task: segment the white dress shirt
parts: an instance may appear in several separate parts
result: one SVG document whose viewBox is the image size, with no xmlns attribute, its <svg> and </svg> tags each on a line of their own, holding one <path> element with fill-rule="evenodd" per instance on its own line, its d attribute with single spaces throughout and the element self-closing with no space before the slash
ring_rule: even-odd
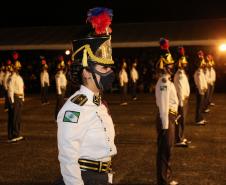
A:
<svg viewBox="0 0 226 185">
<path fill-rule="evenodd" d="M 125 85 L 127 82 L 128 84 L 128 76 L 126 71 L 124 68 L 120 70 L 122 71 L 119 72 L 119 77 L 120 85 L 121 87 Z"/>
<path fill-rule="evenodd" d="M 175 75 L 174 78 L 174 83 L 177 93 L 179 101 L 179 104 L 182 108 L 183 106 L 183 101 L 187 98 L 189 97 L 190 93 L 190 87 L 187 76 L 184 70 L 182 69 L 178 69 L 178 70 Z"/>
<path fill-rule="evenodd" d="M 132 82 L 135 82 L 133 83 L 137 82 L 138 78 L 139 79 L 138 73 L 135 67 L 132 67 L 131 72 L 130 70 L 130 74 Z"/>
<path fill-rule="evenodd" d="M 43 87 L 45 86 L 46 83 L 48 87 L 50 83 L 49 82 L 49 75 L 47 71 L 45 70 L 41 72 L 40 77 L 41 87 Z"/>
<path fill-rule="evenodd" d="M 173 83 L 169 80 L 170 76 L 171 75 L 165 74 L 161 76 L 157 82 L 155 89 L 156 103 L 159 110 L 160 116 L 162 123 L 162 129 L 168 129 L 169 125 L 169 114 L 170 110 L 174 112 L 177 112 L 178 106 L 178 99 L 175 87 Z"/>
<path fill-rule="evenodd" d="M 65 74 L 64 75 L 63 71 L 58 71 L 55 77 L 56 82 L 56 86 L 57 94 L 60 95 L 62 94 L 61 89 L 62 88 L 66 88 L 67 82 L 67 80 Z"/>
<path fill-rule="evenodd" d="M 66 185 L 82 185 L 84 184 L 81 176 L 81 172 L 79 164 L 77 159 L 87 159 L 97 161 L 101 161 L 105 162 L 110 160 L 112 156 L 117 153 L 116 148 L 114 141 L 115 134 L 114 127 L 111 116 L 109 114 L 105 105 L 101 103 L 98 107 L 93 101 L 94 93 L 84 86 L 81 86 L 80 90 L 79 90 L 68 99 L 62 108 L 59 112 L 57 117 L 58 129 L 57 137 L 58 139 L 59 158 L 61 171 L 64 181 Z M 70 101 L 77 95 L 82 94 L 86 96 L 88 100 L 85 104 L 81 106 Z"/>
<path fill-rule="evenodd" d="M 207 83 L 203 69 L 200 68 L 196 70 L 194 74 L 194 78 L 195 84 L 198 89 L 199 93 L 202 95 L 204 95 L 208 87 Z"/>
<path fill-rule="evenodd" d="M 9 78 L 8 93 L 8 95 L 12 103 L 14 103 L 14 96 L 15 94 L 19 96 L 24 102 L 24 83 L 22 78 L 19 74 L 14 72 Z"/>
</svg>

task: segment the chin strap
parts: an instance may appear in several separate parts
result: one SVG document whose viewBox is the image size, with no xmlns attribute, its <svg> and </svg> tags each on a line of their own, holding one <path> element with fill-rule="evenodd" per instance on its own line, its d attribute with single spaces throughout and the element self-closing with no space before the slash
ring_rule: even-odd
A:
<svg viewBox="0 0 226 185">
<path fill-rule="evenodd" d="M 89 64 L 90 68 L 89 66 L 90 72 L 91 72 L 95 83 L 97 88 L 101 90 L 102 91 L 103 90 L 102 85 L 101 87 L 97 80 L 97 78 L 94 71 L 94 65 L 90 63 Z"/>
</svg>

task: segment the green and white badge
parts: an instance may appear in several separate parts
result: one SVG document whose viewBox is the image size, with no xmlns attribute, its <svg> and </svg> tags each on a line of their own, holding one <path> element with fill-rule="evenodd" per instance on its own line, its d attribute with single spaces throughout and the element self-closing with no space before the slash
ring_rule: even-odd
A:
<svg viewBox="0 0 226 185">
<path fill-rule="evenodd" d="M 166 91 L 167 90 L 167 86 L 160 86 L 160 91 Z"/>
<path fill-rule="evenodd" d="M 80 115 L 80 112 L 72 111 L 66 111 L 64 115 L 63 122 L 66 122 L 77 123 Z"/>
</svg>

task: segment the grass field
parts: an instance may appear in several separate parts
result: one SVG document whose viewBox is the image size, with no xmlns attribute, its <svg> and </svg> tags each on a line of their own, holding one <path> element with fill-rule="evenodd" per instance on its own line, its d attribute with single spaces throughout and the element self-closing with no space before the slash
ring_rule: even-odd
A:
<svg viewBox="0 0 226 185">
<path fill-rule="evenodd" d="M 22 127 L 22 134 L 26 139 L 18 143 L 10 144 L 7 141 L 7 115 L 3 110 L 3 104 L 0 105 L 0 185 L 53 185 L 56 180 L 60 177 L 59 163 L 57 157 L 57 149 L 56 136 L 57 126 L 54 120 L 54 111 L 55 103 L 54 94 L 50 99 L 50 105 L 42 106 L 38 95 L 26 96 L 26 99 L 23 110 Z M 156 109 L 154 96 L 150 94 L 139 94 L 137 101 L 129 101 L 128 106 L 120 106 L 120 95 L 114 93 L 106 95 L 114 122 L 116 133 L 116 142 L 118 153 L 113 159 L 113 167 L 115 172 L 114 179 L 114 184 L 129 185 L 156 185 L 156 169 L 155 165 L 156 153 L 156 136 L 155 123 Z M 204 115 L 208 122 L 206 126 L 198 126 L 194 125 L 195 98 L 193 94 L 190 98 L 188 120 L 185 130 L 186 137 L 192 141 L 189 148 L 174 148 L 172 162 L 173 176 L 183 185 L 226 185 L 226 94 L 215 94 L 214 101 L 217 105 L 211 108 L 211 112 Z"/>
</svg>

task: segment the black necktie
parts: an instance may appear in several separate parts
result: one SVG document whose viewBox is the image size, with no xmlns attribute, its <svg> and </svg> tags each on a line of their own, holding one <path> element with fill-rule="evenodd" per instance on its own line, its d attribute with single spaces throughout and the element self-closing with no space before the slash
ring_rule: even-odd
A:
<svg viewBox="0 0 226 185">
<path fill-rule="evenodd" d="M 94 95 L 93 98 L 93 103 L 97 105 L 98 107 L 100 104 L 101 100 L 101 96 L 99 95 Z"/>
</svg>

